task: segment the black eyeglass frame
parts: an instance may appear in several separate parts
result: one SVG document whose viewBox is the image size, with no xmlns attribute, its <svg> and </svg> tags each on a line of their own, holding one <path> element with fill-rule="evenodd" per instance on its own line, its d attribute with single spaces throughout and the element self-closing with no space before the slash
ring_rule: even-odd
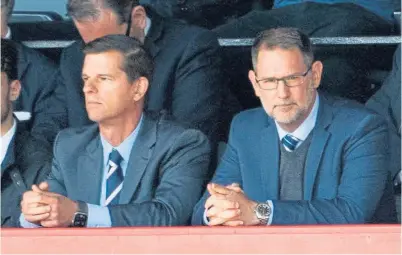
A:
<svg viewBox="0 0 402 255">
<path fill-rule="evenodd" d="M 267 78 L 257 79 L 257 75 L 255 78 L 255 80 L 259 87 L 263 90 L 275 90 L 278 88 L 279 82 L 279 81 L 283 81 L 284 85 L 288 87 L 295 87 L 299 86 L 304 83 L 304 81 L 299 83 L 296 85 L 289 86 L 288 81 L 286 81 L 290 78 L 305 78 L 312 68 L 312 65 L 310 65 L 310 66 L 307 70 L 307 71 L 301 74 L 295 74 L 291 75 L 281 78 Z M 267 89 L 268 88 L 263 88 L 260 84 L 261 81 L 267 80 L 270 79 L 271 79 L 275 81 L 276 85 L 276 87 Z"/>
</svg>

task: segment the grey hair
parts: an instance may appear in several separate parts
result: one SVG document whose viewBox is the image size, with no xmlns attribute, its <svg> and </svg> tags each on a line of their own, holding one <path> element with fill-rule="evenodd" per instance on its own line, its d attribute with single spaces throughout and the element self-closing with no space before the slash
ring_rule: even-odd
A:
<svg viewBox="0 0 402 255">
<path fill-rule="evenodd" d="M 261 49 L 272 49 L 277 48 L 286 49 L 291 49 L 296 48 L 300 50 L 303 56 L 305 65 L 309 66 L 313 63 L 314 59 L 314 54 L 312 45 L 309 37 L 298 29 L 288 27 L 290 28 L 276 28 L 263 31 L 255 38 L 252 48 L 251 52 L 253 68 L 255 70 L 257 63 L 258 54 Z"/>
</svg>

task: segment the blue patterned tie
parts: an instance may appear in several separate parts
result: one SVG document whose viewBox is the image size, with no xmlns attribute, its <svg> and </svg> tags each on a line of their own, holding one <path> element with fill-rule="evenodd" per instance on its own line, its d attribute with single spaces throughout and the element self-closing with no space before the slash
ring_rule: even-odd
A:
<svg viewBox="0 0 402 255">
<path fill-rule="evenodd" d="M 121 156 L 117 150 L 113 149 L 111 153 L 109 154 L 109 158 L 108 165 L 109 165 L 106 182 L 106 197 L 105 206 L 118 204 L 119 200 L 120 191 L 121 191 L 123 184 L 123 179 L 124 179 L 122 170 L 120 166 L 120 164 L 123 158 Z"/>
<path fill-rule="evenodd" d="M 294 151 L 297 145 L 300 141 L 301 140 L 289 134 L 282 138 L 282 143 L 287 151 L 292 152 Z"/>
</svg>

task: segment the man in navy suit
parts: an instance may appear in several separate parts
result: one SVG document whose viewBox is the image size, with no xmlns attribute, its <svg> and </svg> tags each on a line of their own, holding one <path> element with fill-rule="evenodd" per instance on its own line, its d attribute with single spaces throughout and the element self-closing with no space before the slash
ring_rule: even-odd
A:
<svg viewBox="0 0 402 255">
<path fill-rule="evenodd" d="M 163 114 L 143 112 L 144 100 L 153 68 L 151 59 L 137 40 L 123 35 L 111 35 L 91 41 L 84 49 L 85 58 L 82 74 L 84 85 L 85 103 L 89 118 L 97 124 L 89 126 L 62 130 L 55 140 L 53 166 L 48 180 L 24 194 L 22 204 L 22 214 L 20 221 L 23 227 L 65 227 L 156 226 L 185 225 L 189 223 L 194 205 L 202 194 L 203 185 L 207 178 L 207 171 L 210 161 L 210 145 L 205 135 L 194 129 L 187 129 L 172 121 Z"/>
<path fill-rule="evenodd" d="M 143 42 L 145 48 L 150 54 L 155 64 L 155 68 L 145 102 L 145 109 L 155 111 L 166 110 L 178 121 L 200 130 L 209 137 L 212 142 L 218 141 L 219 128 L 229 127 L 228 113 L 224 109 L 233 104 L 223 103 L 223 97 L 229 95 L 221 70 L 221 53 L 216 36 L 210 31 L 186 24 L 179 21 L 164 19 L 151 10 L 140 5 L 138 0 L 103 0 L 99 1 L 91 0 L 69 0 L 67 4 L 67 10 L 79 32 L 83 40 L 77 42 L 63 50 L 60 61 L 60 69 L 59 84 L 65 87 L 65 97 L 68 114 L 68 126 L 73 127 L 79 127 L 92 123 L 85 109 L 82 90 L 81 72 L 84 55 L 82 49 L 85 44 L 97 38 L 110 34 L 126 34 Z"/>
<path fill-rule="evenodd" d="M 225 225 L 251 225 L 326 224 L 341 224 L 379 222 L 394 222 L 396 217 L 392 188 L 388 171 L 389 149 L 386 122 L 379 116 L 366 110 L 363 106 L 352 101 L 339 99 L 317 92 L 321 79 L 323 64 L 319 61 L 315 61 L 309 37 L 294 28 L 280 28 L 265 31 L 256 38 L 252 50 L 252 57 L 254 68 L 249 74 L 255 93 L 262 103 L 262 107 L 243 112 L 236 116 L 232 123 L 227 147 L 216 173 L 206 192 L 194 209 L 192 224 Z"/>
</svg>

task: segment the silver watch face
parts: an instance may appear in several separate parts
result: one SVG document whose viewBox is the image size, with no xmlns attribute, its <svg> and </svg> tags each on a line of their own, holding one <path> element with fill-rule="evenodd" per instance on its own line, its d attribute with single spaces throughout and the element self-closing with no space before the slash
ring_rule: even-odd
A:
<svg viewBox="0 0 402 255">
<path fill-rule="evenodd" d="M 256 215 L 258 219 L 268 219 L 271 213 L 271 208 L 268 204 L 264 203 L 260 203 L 262 204 L 258 204 L 256 208 Z"/>
</svg>

